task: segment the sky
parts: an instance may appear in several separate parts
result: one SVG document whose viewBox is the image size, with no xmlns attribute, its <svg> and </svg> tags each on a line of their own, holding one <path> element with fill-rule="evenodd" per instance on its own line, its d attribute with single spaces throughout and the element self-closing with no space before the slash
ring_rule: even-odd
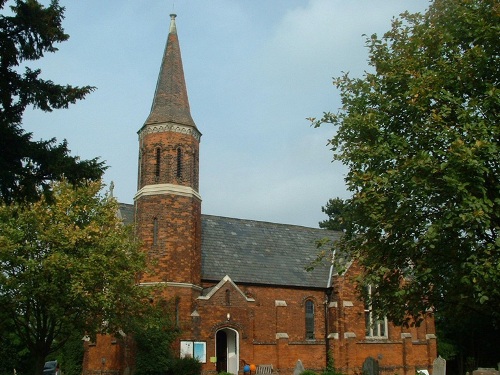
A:
<svg viewBox="0 0 500 375">
<path fill-rule="evenodd" d="M 353 77 L 360 77 L 369 69 L 366 36 L 376 33 L 380 36 L 390 29 L 392 18 L 405 11 L 424 12 L 429 4 L 427 0 L 86 0 L 59 0 L 66 9 L 63 25 L 71 39 L 57 46 L 60 50 L 28 65 L 42 70 L 42 78 L 63 84 L 96 86 L 96 91 L 68 109 L 45 113 L 38 110 L 27 110 L 22 126 L 33 134 L 34 140 L 55 138 L 59 141 L 66 139 L 72 154 L 84 159 L 99 157 L 108 167 L 104 177 L 105 184 L 114 183 L 114 195 L 120 202 L 131 203 L 137 190 L 138 132 L 149 114 L 170 23 L 169 13 L 177 13 L 176 22 L 192 116 L 202 135 L 200 147 L 200 191 L 204 214 L 314 227 L 328 217 L 320 210 L 331 197 L 349 198 L 344 181 L 346 170 L 339 162 L 332 162 L 333 154 L 326 143 L 336 130 L 330 124 L 314 129 L 306 117 L 320 118 L 324 112 L 337 112 L 341 105 L 339 93 L 331 80 L 347 71 Z"/>
</svg>

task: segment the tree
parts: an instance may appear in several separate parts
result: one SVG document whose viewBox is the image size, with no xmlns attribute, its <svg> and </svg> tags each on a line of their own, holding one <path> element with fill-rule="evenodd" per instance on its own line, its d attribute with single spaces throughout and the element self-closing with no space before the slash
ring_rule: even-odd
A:
<svg viewBox="0 0 500 375">
<path fill-rule="evenodd" d="M 340 91 L 343 107 L 336 113 L 327 113 L 319 120 L 311 119 L 316 127 L 326 122 L 337 126 L 337 132 L 330 141 L 336 159 L 347 166 L 346 184 L 353 196 L 347 200 L 352 227 L 338 245 L 358 259 L 364 270 L 359 286 L 372 285 L 371 305 L 379 316 L 386 315 L 395 322 L 416 323 L 430 308 L 442 316 L 459 317 L 471 312 L 498 319 L 500 302 L 500 122 L 500 6 L 497 0 L 434 0 L 424 14 L 403 14 L 392 22 L 392 28 L 379 39 L 376 34 L 368 38 L 369 62 L 373 70 L 356 79 L 345 74 L 334 81 Z"/>
<path fill-rule="evenodd" d="M 122 328 L 126 330 L 130 317 L 145 310 L 150 291 L 136 286 L 135 282 L 137 275 L 145 270 L 145 258 L 133 236 L 131 228 L 123 225 L 117 217 L 117 201 L 98 192 L 103 188 L 101 182 L 90 182 L 77 188 L 64 181 L 52 185 L 54 201 L 48 201 L 44 198 L 29 205 L 10 204 L 0 206 L 0 296 L 1 316 L 9 319 L 23 345 L 36 360 L 36 374 L 42 374 L 45 357 L 60 348 L 77 332 L 93 336 L 98 333 L 117 332 Z"/>
<path fill-rule="evenodd" d="M 132 332 L 136 348 L 135 359 L 136 368 L 134 373 L 138 375 L 150 375 L 165 374 L 175 356 L 171 348 L 172 343 L 178 334 L 172 317 L 171 308 L 168 301 L 160 300 L 151 305 L 151 309 L 147 316 L 133 321 Z"/>
<path fill-rule="evenodd" d="M 329 199 L 326 205 L 321 208 L 323 213 L 328 214 L 328 220 L 326 220 L 319 222 L 319 227 L 323 229 L 333 230 L 338 231 L 343 231 L 347 229 L 348 222 L 346 217 L 347 213 L 347 209 L 346 202 L 342 199 L 337 197 L 333 199 Z"/>
<path fill-rule="evenodd" d="M 22 64 L 42 58 L 45 53 L 58 51 L 54 44 L 66 41 L 69 37 L 64 31 L 61 24 L 64 16 L 64 8 L 59 5 L 57 0 L 53 0 L 47 8 L 35 0 L 16 0 L 11 7 L 12 15 L 0 14 L 0 150 L 0 202 L 31 201 L 38 199 L 41 193 L 50 194 L 50 182 L 63 176 L 73 184 L 85 179 L 99 180 L 104 170 L 104 164 L 96 158 L 91 160 L 82 160 L 71 155 L 66 141 L 57 144 L 55 139 L 44 141 L 32 141 L 32 134 L 24 131 L 21 126 L 24 110 L 29 106 L 49 112 L 55 109 L 65 108 L 83 98 L 95 88 L 90 86 L 78 87 L 58 85 L 49 80 L 45 80 L 40 77 L 41 71 L 37 69 L 33 70 L 25 65 L 23 74 L 19 73 Z M 4 10 L 7 0 L 0 0 L 0 10 Z"/>
</svg>

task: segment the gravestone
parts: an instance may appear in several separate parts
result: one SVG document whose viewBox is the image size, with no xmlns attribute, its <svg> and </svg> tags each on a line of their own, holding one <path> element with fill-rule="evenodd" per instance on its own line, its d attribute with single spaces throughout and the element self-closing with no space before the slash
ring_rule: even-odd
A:
<svg viewBox="0 0 500 375">
<path fill-rule="evenodd" d="M 476 370 L 474 370 L 472 374 L 475 375 L 500 375 L 500 372 L 493 368 L 479 368 Z"/>
<path fill-rule="evenodd" d="M 297 363 L 294 370 L 293 375 L 300 375 L 303 371 L 304 373 L 305 369 L 300 359 L 297 362 Z"/>
<path fill-rule="evenodd" d="M 435 375 L 445 375 L 446 373 L 446 360 L 440 356 L 434 360 L 433 365 L 433 370 L 432 374 Z"/>
<path fill-rule="evenodd" d="M 378 361 L 371 357 L 368 357 L 364 362 L 362 367 L 362 371 L 363 375 L 378 375 L 379 373 L 379 368 Z"/>
</svg>

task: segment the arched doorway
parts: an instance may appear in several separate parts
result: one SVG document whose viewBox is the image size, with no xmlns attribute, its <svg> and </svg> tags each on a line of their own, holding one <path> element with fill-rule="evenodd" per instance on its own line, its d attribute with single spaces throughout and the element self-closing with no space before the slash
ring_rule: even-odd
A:
<svg viewBox="0 0 500 375">
<path fill-rule="evenodd" d="M 236 374 L 239 370 L 239 357 L 238 348 L 239 344 L 238 339 L 238 332 L 229 328 L 224 328 L 217 331 L 216 336 L 216 356 L 217 358 L 216 369 L 218 373 L 223 371 Z"/>
</svg>

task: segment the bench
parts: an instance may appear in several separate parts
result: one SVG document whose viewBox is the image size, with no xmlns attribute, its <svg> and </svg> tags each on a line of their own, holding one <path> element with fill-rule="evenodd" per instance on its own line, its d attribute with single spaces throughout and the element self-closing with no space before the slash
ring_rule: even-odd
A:
<svg viewBox="0 0 500 375">
<path fill-rule="evenodd" d="M 273 374 L 273 367 L 271 364 L 267 364 L 265 365 L 259 365 L 257 366 L 255 374 L 258 375 L 269 375 Z"/>
</svg>

